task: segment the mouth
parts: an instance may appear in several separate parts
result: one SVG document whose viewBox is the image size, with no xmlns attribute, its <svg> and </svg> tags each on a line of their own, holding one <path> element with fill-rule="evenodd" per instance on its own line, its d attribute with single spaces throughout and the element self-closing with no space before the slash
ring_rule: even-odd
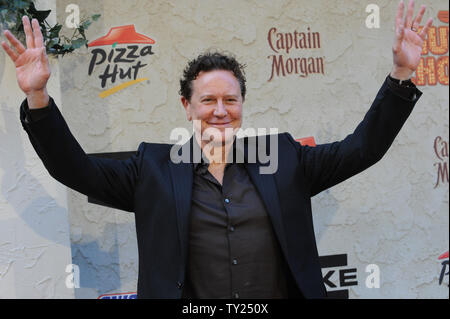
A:
<svg viewBox="0 0 450 319">
<path fill-rule="evenodd" d="M 225 127 L 230 125 L 231 123 L 232 122 L 228 122 L 224 123 L 207 123 L 211 126 L 218 127 Z"/>
</svg>

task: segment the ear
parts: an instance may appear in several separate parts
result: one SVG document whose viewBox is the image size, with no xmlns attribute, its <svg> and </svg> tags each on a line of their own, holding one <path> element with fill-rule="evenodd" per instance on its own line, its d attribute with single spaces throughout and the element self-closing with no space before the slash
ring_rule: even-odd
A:
<svg viewBox="0 0 450 319">
<path fill-rule="evenodd" d="M 181 102 L 183 106 L 185 109 L 188 121 L 190 121 L 192 120 L 191 109 L 189 101 L 183 96 L 181 98 Z"/>
</svg>

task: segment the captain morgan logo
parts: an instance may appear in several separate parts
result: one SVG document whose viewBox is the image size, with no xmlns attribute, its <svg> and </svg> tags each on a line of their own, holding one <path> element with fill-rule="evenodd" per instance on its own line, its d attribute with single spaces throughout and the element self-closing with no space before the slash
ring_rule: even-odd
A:
<svg viewBox="0 0 450 319">
<path fill-rule="evenodd" d="M 89 43 L 88 47 L 93 48 L 91 52 L 91 59 L 89 64 L 88 75 L 98 74 L 100 72 L 98 76 L 102 88 L 111 87 L 98 94 L 102 99 L 132 85 L 148 80 L 148 78 L 144 77 L 138 78 L 140 72 L 146 65 L 147 56 L 153 55 L 152 46 L 155 42 L 153 39 L 136 32 L 133 24 L 111 28 L 108 34 Z"/>
</svg>

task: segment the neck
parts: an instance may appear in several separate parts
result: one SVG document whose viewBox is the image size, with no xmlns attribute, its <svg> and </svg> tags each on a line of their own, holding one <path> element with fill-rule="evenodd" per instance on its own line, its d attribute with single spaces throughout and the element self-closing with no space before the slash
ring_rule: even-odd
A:
<svg viewBox="0 0 450 319">
<path fill-rule="evenodd" d="M 205 140 L 200 141 L 200 139 L 196 133 L 195 137 L 197 141 L 198 145 L 201 145 L 202 152 L 208 160 L 210 164 L 209 165 L 215 166 L 226 165 L 229 152 L 232 150 L 232 146 L 235 138 L 225 141 L 218 142 L 210 141 L 203 141 Z"/>
</svg>

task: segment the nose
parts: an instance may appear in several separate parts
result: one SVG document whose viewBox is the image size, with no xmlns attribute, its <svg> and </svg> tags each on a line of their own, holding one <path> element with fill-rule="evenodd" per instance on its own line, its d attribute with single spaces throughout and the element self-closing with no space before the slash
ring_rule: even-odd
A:
<svg viewBox="0 0 450 319">
<path fill-rule="evenodd" d="M 217 104 L 214 110 L 214 116 L 219 117 L 225 117 L 227 114 L 227 112 L 222 100 L 223 99 L 218 99 L 217 102 Z"/>
</svg>

